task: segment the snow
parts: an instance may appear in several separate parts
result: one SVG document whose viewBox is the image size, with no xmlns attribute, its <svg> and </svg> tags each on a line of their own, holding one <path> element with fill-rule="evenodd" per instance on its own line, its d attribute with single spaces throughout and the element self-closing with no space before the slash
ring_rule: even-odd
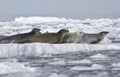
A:
<svg viewBox="0 0 120 77">
<path fill-rule="evenodd" d="M 67 75 L 61 74 L 52 73 L 49 77 L 69 77 Z"/>
<path fill-rule="evenodd" d="M 90 59 L 101 60 L 109 60 L 111 58 L 107 56 L 102 54 L 96 54 L 91 56 L 90 55 Z"/>
<path fill-rule="evenodd" d="M 53 23 L 60 22 L 64 22 L 68 20 L 64 18 L 50 17 L 21 17 L 19 18 L 15 18 L 15 22 L 24 23 L 50 23 L 53 22 L 51 23 L 55 22 Z"/>
<path fill-rule="evenodd" d="M 82 59 L 84 60 L 76 61 L 68 61 L 68 64 L 91 64 L 92 62 L 91 61 L 87 59 Z"/>
<path fill-rule="evenodd" d="M 94 64 L 90 67 L 89 67 L 85 66 L 87 67 L 83 66 L 84 67 L 78 66 L 72 67 L 71 70 L 77 70 L 81 71 L 90 70 L 104 70 L 106 68 L 103 66 L 98 64 Z"/>
<path fill-rule="evenodd" d="M 30 67 L 25 67 L 22 63 L 12 62 L 1 62 L 0 65 L 0 75 L 12 73 L 21 72 L 31 72 L 35 71 L 35 69 Z"/>
<path fill-rule="evenodd" d="M 115 44 L 91 44 L 93 45 L 89 44 L 68 44 L 70 43 L 66 44 L 56 44 L 40 43 L 34 43 L 30 44 L 0 44 L 0 57 L 12 57 L 24 55 L 29 56 L 39 56 L 43 54 L 57 54 L 71 52 L 88 52 L 97 51 L 102 50 L 100 51 L 105 50 L 120 50 L 120 46 Z"/>
<path fill-rule="evenodd" d="M 119 67 L 120 69 L 120 62 L 116 63 L 114 63 L 110 66 L 118 68 Z"/>
<path fill-rule="evenodd" d="M 99 43 L 112 43 L 112 41 L 106 37 Z"/>
<path fill-rule="evenodd" d="M 120 62 L 116 63 L 111 64 L 112 70 L 120 70 Z"/>
<path fill-rule="evenodd" d="M 47 64 L 49 65 L 65 65 L 67 63 L 64 61 L 54 61 L 56 62 L 51 62 Z"/>
<path fill-rule="evenodd" d="M 85 74 L 81 75 L 81 74 L 77 76 L 74 77 L 109 77 L 108 73 L 106 72 L 101 72 L 103 73 L 99 73 L 95 75 L 90 76 L 89 74 Z"/>
<path fill-rule="evenodd" d="M 114 70 L 119 70 L 120 72 L 120 68 L 116 67 L 111 69 Z"/>
</svg>

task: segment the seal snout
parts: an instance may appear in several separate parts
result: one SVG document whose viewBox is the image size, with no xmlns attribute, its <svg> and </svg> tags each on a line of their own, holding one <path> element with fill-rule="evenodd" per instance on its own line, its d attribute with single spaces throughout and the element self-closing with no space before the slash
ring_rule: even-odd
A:
<svg viewBox="0 0 120 77">
<path fill-rule="evenodd" d="M 108 34 L 110 32 L 106 31 L 103 31 L 99 33 L 103 34 Z"/>
<path fill-rule="evenodd" d="M 62 29 L 57 33 L 68 33 L 69 31 L 70 30 Z"/>
</svg>

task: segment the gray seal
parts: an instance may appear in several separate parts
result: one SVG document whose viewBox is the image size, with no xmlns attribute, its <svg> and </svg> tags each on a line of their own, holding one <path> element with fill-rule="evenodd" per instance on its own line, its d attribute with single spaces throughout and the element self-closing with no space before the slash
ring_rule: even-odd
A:
<svg viewBox="0 0 120 77">
<path fill-rule="evenodd" d="M 104 31 L 101 32 L 97 34 L 89 34 L 87 33 L 85 34 L 80 42 L 81 43 L 94 44 L 96 44 L 100 42 L 104 39 L 105 35 L 109 33 L 110 32 Z"/>
<path fill-rule="evenodd" d="M 25 39 L 19 42 L 20 43 L 30 43 L 34 42 L 47 43 L 54 43 L 52 44 L 57 43 L 59 43 L 61 39 L 61 37 L 64 33 L 68 33 L 69 31 L 70 30 L 62 29 L 60 30 L 56 33 L 46 33 L 32 36 L 32 37 Z"/>
<path fill-rule="evenodd" d="M 0 35 L 0 40 L 5 38 L 9 36 Z"/>
<path fill-rule="evenodd" d="M 32 36 L 37 34 L 41 34 L 39 31 L 41 30 L 37 28 L 33 28 L 31 32 L 19 34 L 14 35 L 1 39 L 0 42 L 1 44 L 6 43 L 17 43 L 22 40 L 26 38 L 28 38 Z"/>
</svg>

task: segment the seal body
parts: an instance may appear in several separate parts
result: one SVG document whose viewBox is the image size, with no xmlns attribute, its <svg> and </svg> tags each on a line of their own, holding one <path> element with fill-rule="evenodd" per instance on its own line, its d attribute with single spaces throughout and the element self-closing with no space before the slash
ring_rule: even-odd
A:
<svg viewBox="0 0 120 77">
<path fill-rule="evenodd" d="M 67 33 L 63 35 L 61 39 L 61 43 L 79 43 L 80 42 L 82 38 L 85 33 L 83 32 L 75 32 L 71 33 Z"/>
<path fill-rule="evenodd" d="M 101 32 L 97 34 L 89 34 L 87 33 L 85 34 L 80 42 L 81 43 L 94 44 L 101 42 L 104 38 L 106 34 L 110 33 L 106 31 L 102 31 L 104 32 Z"/>
<path fill-rule="evenodd" d="M 9 36 L 0 35 L 0 40 L 5 38 Z"/>
<path fill-rule="evenodd" d="M 26 38 L 28 38 L 32 36 L 40 33 L 39 31 L 41 30 L 37 28 L 33 28 L 35 29 L 32 29 L 32 31 L 28 33 L 18 34 L 7 37 L 4 38 L 0 40 L 0 43 L 17 43 L 22 40 Z"/>
<path fill-rule="evenodd" d="M 56 33 L 46 33 L 32 36 L 32 37 L 25 39 L 19 42 L 20 43 L 30 43 L 35 42 L 48 43 L 59 43 L 62 35 L 65 33 L 69 32 L 69 30 L 62 29 Z"/>
</svg>

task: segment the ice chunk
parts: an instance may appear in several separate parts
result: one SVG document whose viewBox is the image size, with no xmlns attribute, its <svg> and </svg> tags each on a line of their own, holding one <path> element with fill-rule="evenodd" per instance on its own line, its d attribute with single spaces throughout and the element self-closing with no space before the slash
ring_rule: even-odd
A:
<svg viewBox="0 0 120 77">
<path fill-rule="evenodd" d="M 106 37 L 99 43 L 112 43 L 112 41 Z"/>
<path fill-rule="evenodd" d="M 76 61 L 68 61 L 68 64 L 91 64 L 92 62 L 91 61 L 87 59 L 82 59 L 84 60 Z"/>
<path fill-rule="evenodd" d="M 107 56 L 102 54 L 97 54 L 89 57 L 92 59 L 97 60 L 107 60 L 111 59 Z"/>
<path fill-rule="evenodd" d="M 114 63 L 110 66 L 115 67 L 119 67 L 120 69 L 120 63 Z"/>
<path fill-rule="evenodd" d="M 8 74 L 18 72 L 30 72 L 35 71 L 35 69 L 30 67 L 25 67 L 22 63 L 12 62 L 1 62 L 0 65 L 0 75 L 4 74 Z"/>
<path fill-rule="evenodd" d="M 103 66 L 98 64 L 94 64 L 90 67 L 87 67 L 83 66 L 85 67 L 81 66 L 83 67 L 80 66 L 72 67 L 71 70 L 76 70 L 80 71 L 89 70 L 104 70 L 106 68 Z"/>
<path fill-rule="evenodd" d="M 68 77 L 68 76 L 64 74 L 59 74 L 53 73 L 48 77 Z"/>
<path fill-rule="evenodd" d="M 64 61 L 57 61 L 53 62 L 49 62 L 48 65 L 66 65 L 66 62 Z"/>
</svg>

